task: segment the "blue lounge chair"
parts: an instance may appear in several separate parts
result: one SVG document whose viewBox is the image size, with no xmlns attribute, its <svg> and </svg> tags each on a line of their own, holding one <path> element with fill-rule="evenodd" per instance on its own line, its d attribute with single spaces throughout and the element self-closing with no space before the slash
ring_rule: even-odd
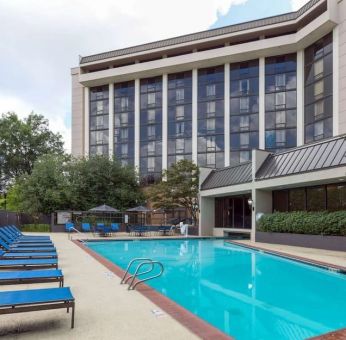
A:
<svg viewBox="0 0 346 340">
<path fill-rule="evenodd" d="M 9 237 L 0 229 L 0 238 L 1 238 L 7 243 L 10 245 L 15 246 L 13 245 L 20 246 L 25 246 L 48 245 L 52 245 L 52 242 L 49 240 L 43 240 L 45 241 L 37 240 L 21 240 L 17 241 L 12 239 Z"/>
<path fill-rule="evenodd" d="M 0 269 L 34 269 L 53 268 L 58 268 L 58 260 L 56 259 L 23 259 L 19 260 L 0 260 Z"/>
<path fill-rule="evenodd" d="M 118 232 L 120 228 L 118 223 L 111 223 L 111 231 L 114 232 Z"/>
<path fill-rule="evenodd" d="M 20 230 L 17 228 L 13 226 L 7 226 L 3 228 L 12 234 L 15 238 L 24 240 L 25 239 L 38 239 L 42 240 L 46 239 L 50 239 L 50 237 L 49 236 L 33 235 L 26 235 L 22 234 Z"/>
<path fill-rule="evenodd" d="M 59 282 L 59 287 L 63 287 L 64 283 L 64 277 L 60 269 L 52 269 L 50 270 L 43 270 L 21 271 L 16 271 L 0 272 L 0 285 L 21 284 L 42 283 Z"/>
<path fill-rule="evenodd" d="M 13 252 L 5 252 L 0 250 L 0 259 L 6 260 L 9 259 L 41 259 L 52 258 L 56 258 L 58 257 L 56 252 L 36 252 L 28 253 L 30 252 L 25 253 Z"/>
<path fill-rule="evenodd" d="M 13 246 L 6 244 L 0 237 L 0 247 L 4 249 L 5 251 L 10 252 L 56 252 L 56 250 L 54 247 L 50 246 L 44 247 L 46 246 L 34 247 L 11 247 Z"/>
<path fill-rule="evenodd" d="M 0 314 L 10 314 L 14 313 L 35 311 L 42 310 L 46 310 L 62 308 L 66 308 L 68 313 L 70 308 L 72 308 L 71 324 L 71 328 L 75 328 L 74 327 L 75 300 L 71 292 L 70 288 L 66 287 L 61 288 L 36 289 L 30 290 L 8 291 L 0 292 Z"/>
<path fill-rule="evenodd" d="M 66 232 L 70 232 L 72 231 L 71 228 L 75 228 L 74 223 L 70 222 L 66 222 L 68 223 L 65 223 L 65 230 Z"/>
<path fill-rule="evenodd" d="M 91 232 L 91 228 L 90 223 L 82 223 L 81 226 L 83 232 Z"/>
</svg>

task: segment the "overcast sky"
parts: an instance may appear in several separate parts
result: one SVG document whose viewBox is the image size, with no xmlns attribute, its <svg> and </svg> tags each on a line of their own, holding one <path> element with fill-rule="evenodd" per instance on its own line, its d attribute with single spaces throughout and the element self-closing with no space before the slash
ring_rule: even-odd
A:
<svg viewBox="0 0 346 340">
<path fill-rule="evenodd" d="M 42 114 L 49 119 L 51 129 L 62 134 L 64 138 L 66 151 L 70 151 L 71 88 L 70 83 L 70 68 L 78 65 L 79 55 L 87 55 L 193 32 L 282 13 L 298 9 L 308 0 L 176 0 L 172 1 L 164 0 L 17 0 L 0 0 L 0 113 L 14 111 L 24 118 L 32 111 Z"/>
</svg>

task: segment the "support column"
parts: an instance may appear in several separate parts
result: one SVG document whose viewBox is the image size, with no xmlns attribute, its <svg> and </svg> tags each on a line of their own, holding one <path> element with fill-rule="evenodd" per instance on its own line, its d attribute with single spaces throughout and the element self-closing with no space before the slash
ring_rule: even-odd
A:
<svg viewBox="0 0 346 340">
<path fill-rule="evenodd" d="M 134 157 L 134 162 L 135 168 L 139 173 L 140 167 L 140 79 L 135 79 L 135 97 L 134 118 L 135 124 L 134 128 L 135 132 Z"/>
<path fill-rule="evenodd" d="M 90 135 L 89 129 L 90 109 L 90 99 L 89 101 L 90 94 L 89 87 L 84 87 L 84 134 L 84 156 L 88 156 L 89 154 L 89 133 Z"/>
<path fill-rule="evenodd" d="M 168 165 L 168 158 L 167 154 L 168 150 L 168 76 L 167 74 L 163 74 L 162 83 L 162 170 L 163 170 L 167 169 Z"/>
<path fill-rule="evenodd" d="M 201 196 L 200 199 L 200 205 L 199 226 L 199 236 L 213 236 L 215 224 L 215 198 L 213 197 L 205 197 Z"/>
<path fill-rule="evenodd" d="M 259 149 L 265 149 L 265 59 L 266 58 L 262 57 L 259 60 Z"/>
<path fill-rule="evenodd" d="M 333 136 L 335 136 L 339 135 L 339 79 L 339 26 L 336 26 L 333 30 Z"/>
<path fill-rule="evenodd" d="M 109 144 L 109 157 L 112 158 L 114 157 L 114 84 L 112 83 L 110 84 L 109 85 L 109 138 L 108 136 Z"/>
<path fill-rule="evenodd" d="M 196 68 L 192 70 L 192 161 L 196 164 L 198 164 L 198 156 L 197 158 L 198 150 L 198 143 L 197 139 L 198 131 L 198 68 L 197 70 Z"/>
<path fill-rule="evenodd" d="M 224 66 L 224 162 L 225 167 L 230 165 L 230 65 L 231 64 L 227 63 Z"/>
<path fill-rule="evenodd" d="M 300 146 L 304 144 L 304 88 L 304 50 L 301 50 L 297 52 L 297 146 Z"/>
</svg>

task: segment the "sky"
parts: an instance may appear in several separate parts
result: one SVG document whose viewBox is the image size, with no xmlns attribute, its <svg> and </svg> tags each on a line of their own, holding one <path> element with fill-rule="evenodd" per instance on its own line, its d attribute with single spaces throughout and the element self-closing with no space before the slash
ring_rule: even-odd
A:
<svg viewBox="0 0 346 340">
<path fill-rule="evenodd" d="M 309 0 L 179 0 L 172 1 L 164 0 L 27 0 L 0 0 L 0 114 L 13 111 L 23 118 L 33 111 L 46 117 L 49 121 L 51 130 L 62 133 L 65 143 L 65 148 L 68 153 L 71 148 L 71 85 L 70 68 L 78 65 L 79 57 L 157 40 L 208 29 L 285 13 L 299 8 Z"/>
</svg>

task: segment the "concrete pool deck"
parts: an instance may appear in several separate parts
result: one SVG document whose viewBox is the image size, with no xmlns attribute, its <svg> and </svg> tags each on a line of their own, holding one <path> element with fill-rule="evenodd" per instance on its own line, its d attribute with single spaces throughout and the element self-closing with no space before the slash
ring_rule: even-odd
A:
<svg viewBox="0 0 346 340">
<path fill-rule="evenodd" d="M 173 317 L 164 312 L 164 316 L 155 316 L 153 310 L 163 310 L 139 291 L 127 291 L 127 287 L 119 284 L 120 278 L 74 243 L 68 240 L 68 235 L 64 233 L 51 233 L 51 237 L 57 248 L 59 255 L 59 266 L 65 276 L 65 286 L 70 286 L 76 299 L 76 320 L 75 329 L 70 330 L 70 316 L 64 309 L 42 312 L 34 312 L 0 316 L 0 335 L 7 339 L 35 339 L 39 338 L 52 339 L 174 339 L 199 339 L 196 333 L 191 331 Z M 263 248 L 340 266 L 346 267 L 346 253 L 297 247 L 258 243 L 254 244 L 248 241 L 239 241 L 247 245 L 253 245 Z M 44 287 L 57 287 L 57 284 L 16 285 L 2 286 L 0 290 L 9 290 L 32 289 Z M 124 240 L 130 238 L 125 234 L 120 234 L 115 238 Z M 80 235 L 74 234 L 75 240 Z M 204 339 L 211 338 L 205 335 Z M 171 238 L 166 236 L 162 239 Z"/>
<path fill-rule="evenodd" d="M 161 309 L 137 291 L 127 291 L 127 287 L 119 284 L 120 279 L 79 247 L 69 240 L 65 233 L 52 233 L 50 235 L 57 249 L 59 257 L 59 268 L 63 270 L 65 278 L 65 286 L 70 286 L 76 301 L 75 328 L 71 331 L 70 324 L 70 315 L 63 309 L 47 311 L 43 311 L 4 315 L 0 315 L 0 336 L 7 339 L 154 339 L 199 339 L 195 335 L 173 318 L 165 313 L 162 317 L 155 316 L 153 310 Z M 57 287 L 58 284 L 52 283 L 48 284 L 33 284 L 11 285 L 1 286 L 0 291 L 11 290 L 31 289 L 47 287 Z"/>
</svg>

